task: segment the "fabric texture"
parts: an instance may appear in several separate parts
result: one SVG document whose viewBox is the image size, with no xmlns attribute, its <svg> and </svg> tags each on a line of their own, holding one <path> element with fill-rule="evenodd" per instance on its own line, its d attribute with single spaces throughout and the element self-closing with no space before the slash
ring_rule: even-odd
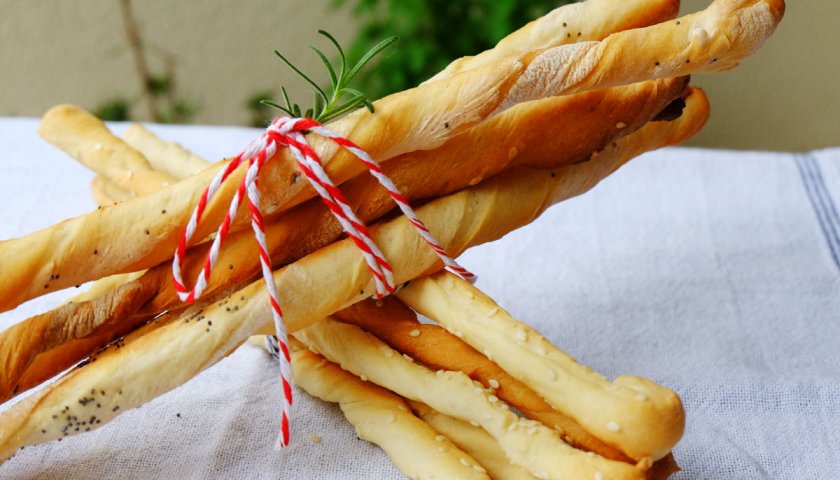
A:
<svg viewBox="0 0 840 480">
<path fill-rule="evenodd" d="M 687 429 L 674 454 L 683 470 L 674 479 L 761 479 L 840 478 L 840 354 L 840 149 L 797 154 L 671 148 L 638 158 L 586 194 L 549 209 L 540 219 L 494 243 L 472 249 L 460 257 L 463 265 L 479 275 L 478 286 L 516 317 L 533 326 L 581 362 L 610 377 L 625 373 L 646 376 L 677 391 L 686 405 Z M 338 408 L 298 392 L 293 407 L 293 447 L 279 453 L 271 448 L 279 420 L 279 387 L 275 369 L 264 350 L 247 344 L 222 362 L 175 390 L 93 432 L 25 450 L 0 467 L 1 478 L 200 478 L 345 479 L 404 478 L 381 450 L 357 438 Z M 93 175 L 35 136 L 37 120 L 0 118 L 0 239 L 19 236 L 94 208 L 88 188 Z M 176 140 L 209 159 L 235 154 L 257 134 L 258 130 L 216 127 L 151 127 L 165 138 Z M 76 292 L 72 289 L 40 298 L 0 315 L 0 329 L 45 310 Z"/>
</svg>

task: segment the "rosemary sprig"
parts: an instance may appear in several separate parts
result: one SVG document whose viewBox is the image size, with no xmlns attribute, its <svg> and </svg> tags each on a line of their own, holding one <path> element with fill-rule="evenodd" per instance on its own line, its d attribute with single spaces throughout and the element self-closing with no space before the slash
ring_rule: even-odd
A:
<svg viewBox="0 0 840 480">
<path fill-rule="evenodd" d="M 328 89 L 323 89 L 279 52 L 275 50 L 275 54 L 292 70 L 314 88 L 313 94 L 314 100 L 313 106 L 303 111 L 299 104 L 291 102 L 285 87 L 280 86 L 285 106 L 265 99 L 262 103 L 277 108 L 294 117 L 307 117 L 323 123 L 364 106 L 373 114 L 374 106 L 364 93 L 347 85 L 356 75 L 372 58 L 397 41 L 398 37 L 394 36 L 384 39 L 364 54 L 360 60 L 349 69 L 344 51 L 335 38 L 323 29 L 317 32 L 327 38 L 335 47 L 339 56 L 338 69 L 332 64 L 322 50 L 310 45 L 310 47 L 323 63 L 329 76 L 331 85 Z"/>
</svg>

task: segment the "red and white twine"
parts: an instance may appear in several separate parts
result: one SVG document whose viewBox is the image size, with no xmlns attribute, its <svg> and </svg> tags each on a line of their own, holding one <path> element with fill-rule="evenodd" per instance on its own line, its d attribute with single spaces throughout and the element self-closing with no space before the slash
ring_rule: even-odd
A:
<svg viewBox="0 0 840 480">
<path fill-rule="evenodd" d="M 360 250 L 373 276 L 376 291 L 373 297 L 380 298 L 394 292 L 395 287 L 392 268 L 371 237 L 364 223 L 358 218 L 325 172 L 317 154 L 307 142 L 303 132 L 311 132 L 330 139 L 356 156 L 387 191 L 417 231 L 443 262 L 448 270 L 470 281 L 476 278 L 449 256 L 417 216 L 406 200 L 376 162 L 365 152 L 349 140 L 338 135 L 312 119 L 281 117 L 274 120 L 262 135 L 245 150 L 227 164 L 214 178 L 202 195 L 179 242 L 172 264 L 173 281 L 178 295 L 182 301 L 191 303 L 198 299 L 206 288 L 222 245 L 243 197 L 247 195 L 251 214 L 251 223 L 258 246 L 263 277 L 267 287 L 279 348 L 278 359 L 283 391 L 281 426 L 276 447 L 288 446 L 290 439 L 290 411 L 292 400 L 291 367 L 287 336 L 268 251 L 262 214 L 259 209 L 260 197 L 257 181 L 261 168 L 276 152 L 279 147 L 287 147 L 295 158 L 300 169 L 351 239 Z M 246 175 L 234 195 L 224 218 L 215 235 L 201 272 L 197 275 L 194 288 L 187 290 L 182 278 L 182 267 L 189 243 L 195 233 L 207 205 L 231 173 L 247 160 L 249 165 Z"/>
</svg>

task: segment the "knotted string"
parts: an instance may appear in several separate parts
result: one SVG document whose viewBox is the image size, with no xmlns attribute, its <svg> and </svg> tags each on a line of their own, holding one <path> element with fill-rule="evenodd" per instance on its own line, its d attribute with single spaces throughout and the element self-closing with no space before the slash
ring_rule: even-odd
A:
<svg viewBox="0 0 840 480">
<path fill-rule="evenodd" d="M 205 289 L 225 238 L 243 197 L 247 195 L 251 216 L 251 224 L 258 246 L 262 272 L 268 293 L 277 339 L 277 355 L 283 391 L 281 427 L 276 444 L 277 448 L 288 446 L 290 439 L 290 410 L 292 402 L 292 379 L 287 334 L 269 257 L 262 214 L 259 209 L 260 197 L 257 181 L 262 166 L 275 155 L 279 146 L 289 148 L 300 169 L 334 216 L 361 252 L 373 276 L 377 299 L 393 293 L 395 288 L 392 268 L 371 237 L 366 226 L 355 214 L 324 170 L 317 153 L 307 143 L 304 133 L 309 132 L 328 138 L 357 157 L 386 190 L 420 235 L 441 259 L 448 270 L 471 282 L 475 280 L 475 276 L 461 266 L 445 252 L 379 165 L 365 152 L 349 140 L 338 135 L 312 119 L 281 117 L 271 122 L 265 132 L 244 151 L 234 158 L 216 175 L 199 200 L 180 240 L 173 259 L 172 270 L 176 292 L 182 301 L 192 303 L 200 297 Z M 197 275 L 194 287 L 188 290 L 182 279 L 182 267 L 189 243 L 195 233 L 208 203 L 230 175 L 245 161 L 249 165 L 245 177 L 234 194 L 226 214 L 214 237 L 201 272 Z"/>
</svg>

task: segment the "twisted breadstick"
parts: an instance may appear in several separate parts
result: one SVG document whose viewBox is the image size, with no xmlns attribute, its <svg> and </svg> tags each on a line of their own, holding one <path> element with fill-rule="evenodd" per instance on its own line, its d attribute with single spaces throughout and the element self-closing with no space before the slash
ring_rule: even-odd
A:
<svg viewBox="0 0 840 480">
<path fill-rule="evenodd" d="M 261 280 L 233 293 L 226 300 L 198 305 L 178 315 L 167 314 L 133 332 L 101 352 L 83 367 L 73 369 L 57 381 L 30 395 L 0 414 L 0 459 L 7 459 L 21 446 L 42 443 L 77 433 L 64 427 L 74 420 L 97 415 L 95 429 L 128 408 L 135 407 L 179 385 L 225 356 L 272 318 Z M 683 116 L 672 122 L 655 122 L 622 139 L 591 161 L 546 172 L 527 169 L 514 169 L 476 186 L 428 203 L 417 210 L 429 228 L 450 252 L 459 252 L 470 246 L 489 241 L 531 221 L 552 203 L 583 193 L 626 161 L 644 151 L 683 141 L 700 129 L 708 114 L 708 105 L 702 92 L 694 90 L 687 98 Z M 342 308 L 370 296 L 373 291 L 372 280 L 363 260 L 350 240 L 345 238 L 274 273 L 288 330 L 298 330 Z M 406 218 L 398 218 L 371 229 L 374 239 L 391 262 L 398 283 L 441 268 L 439 258 L 416 236 Z"/>
<path fill-rule="evenodd" d="M 683 91 L 686 79 L 669 79 L 523 104 L 455 138 L 436 150 L 406 154 L 387 163 L 384 168 L 409 200 L 439 197 L 496 174 L 517 163 L 542 167 L 556 166 L 588 159 L 592 152 L 601 149 L 619 136 L 637 129 Z M 177 307 L 181 304 L 171 281 L 170 264 L 164 263 L 150 270 L 131 284 L 92 300 L 85 305 L 65 306 L 26 320 L 12 329 L 0 333 L 0 363 L 8 367 L 0 372 L 0 400 L 7 398 L 12 390 L 24 391 L 34 385 L 19 380 L 35 359 L 68 341 L 100 333 L 109 325 L 120 326 L 120 331 L 162 311 Z M 265 224 L 271 259 L 279 265 L 291 262 L 335 240 L 341 233 L 341 227 L 320 200 L 314 199 Z M 231 289 L 258 276 L 260 269 L 251 232 L 243 231 L 229 236 L 208 283 L 207 294 Z M 370 176 L 358 176 L 342 186 L 348 201 L 363 221 L 373 220 L 388 212 L 393 205 L 386 191 Z M 65 350 L 63 363 L 56 361 L 48 365 L 58 370 L 27 374 L 30 379 L 49 378 L 83 358 L 88 352 Z M 207 255 L 207 245 L 192 247 L 187 256 L 185 278 L 195 279 Z M 47 341 L 33 333 L 47 328 L 53 333 Z M 619 120 L 625 122 L 623 129 L 615 128 Z M 440 173 L 428 176 L 429 169 Z M 124 292 L 137 292 L 128 298 Z"/>
<path fill-rule="evenodd" d="M 612 33 L 656 24 L 674 18 L 679 12 L 679 0 L 624 0 L 619 2 L 612 0 L 589 0 L 581 2 L 564 5 L 533 21 L 507 36 L 492 49 L 473 56 L 463 57 L 452 62 L 442 71 L 426 82 L 435 81 L 468 70 L 476 68 L 509 56 L 516 56 L 532 50 L 548 48 L 575 42 L 600 40 Z"/>
<path fill-rule="evenodd" d="M 327 402 L 338 403 L 345 416 L 354 426 L 359 437 L 379 445 L 388 454 L 399 469 L 411 478 L 424 479 L 460 478 L 467 479 L 489 479 L 483 467 L 468 454 L 448 440 L 439 436 L 433 429 L 412 414 L 403 400 L 393 393 L 372 383 L 364 381 L 320 356 L 313 353 L 292 341 L 292 364 L 295 382 L 308 393 Z"/>
<path fill-rule="evenodd" d="M 492 357 L 500 366 L 534 390 L 556 409 L 569 415 L 599 438 L 637 459 L 648 457 L 658 460 L 668 454 L 681 437 L 684 429 L 685 415 L 680 399 L 674 392 L 641 377 L 621 376 L 611 382 L 599 374 L 575 362 L 573 358 L 553 345 L 533 329 L 516 320 L 475 287 L 451 275 L 437 274 L 413 282 L 396 295 L 418 312 L 435 320 L 477 349 Z"/>
<path fill-rule="evenodd" d="M 632 461 L 627 455 L 586 431 L 578 422 L 555 410 L 534 392 L 485 356 L 439 326 L 419 323 L 414 312 L 397 299 L 391 298 L 376 302 L 364 301 L 335 313 L 334 318 L 360 327 L 388 344 L 392 347 L 434 370 L 461 371 L 487 388 L 492 388 L 498 398 L 516 408 L 527 417 L 559 430 L 566 441 L 575 446 L 614 460 Z"/>
<path fill-rule="evenodd" d="M 601 42 L 590 42 L 556 47 L 504 59 L 391 96 L 377 102 L 376 115 L 360 110 L 330 125 L 339 134 L 352 139 L 376 159 L 384 161 L 409 151 L 432 149 L 474 125 L 521 102 L 595 88 L 687 74 L 696 71 L 716 71 L 732 67 L 760 46 L 775 28 L 785 9 L 782 0 L 716 0 L 706 11 L 650 27 L 613 34 Z M 169 258 L 177 243 L 181 229 L 214 171 L 210 169 L 140 201 L 131 201 L 45 229 L 25 237 L 0 243 L 0 270 L 17 271 L 18 275 L 0 277 L 0 309 L 9 309 L 24 300 L 46 292 L 110 274 L 145 269 Z M 263 172 L 260 180 L 266 188 L 262 206 L 267 215 L 287 209 L 314 195 L 311 188 L 295 181 L 296 167 L 289 154 L 284 150 Z M 351 155 L 315 138 L 312 142 L 326 164 L 326 172 L 339 184 L 359 173 L 361 168 Z M 244 172 L 240 170 L 205 211 L 206 227 L 198 229 L 194 238 L 204 238 L 219 222 L 234 189 Z M 91 263 L 95 251 L 104 255 Z M 166 209 L 168 215 L 156 214 Z"/>
</svg>

